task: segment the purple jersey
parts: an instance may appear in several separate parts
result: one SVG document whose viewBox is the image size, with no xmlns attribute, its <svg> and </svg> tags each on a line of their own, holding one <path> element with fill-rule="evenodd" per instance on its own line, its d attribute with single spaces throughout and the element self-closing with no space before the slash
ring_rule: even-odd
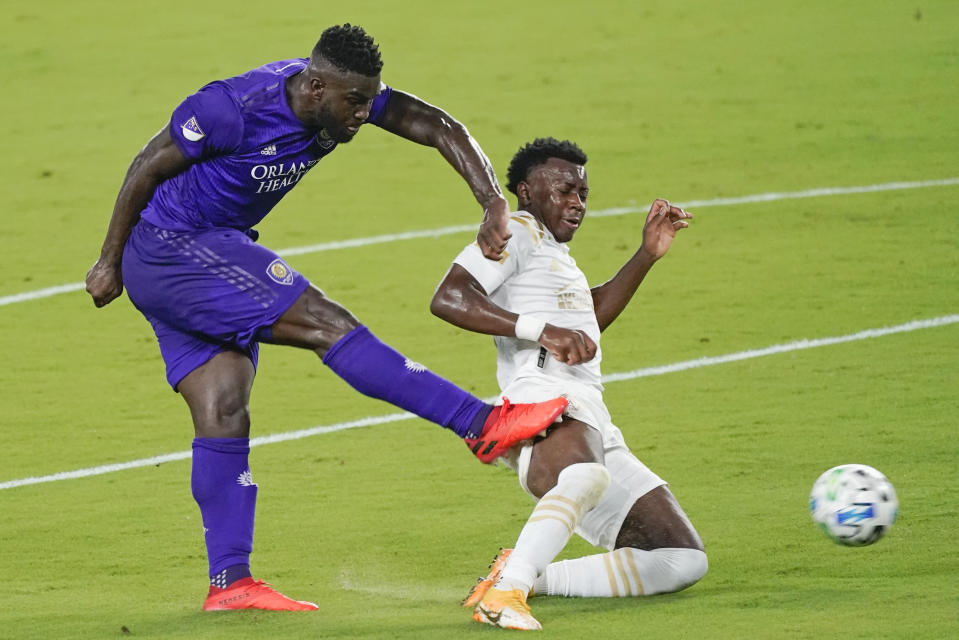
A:
<svg viewBox="0 0 959 640">
<path fill-rule="evenodd" d="M 170 123 L 171 136 L 183 154 L 197 162 L 184 172 L 159 184 L 141 217 L 159 228 L 177 231 L 222 227 L 247 230 L 256 225 L 307 172 L 336 147 L 337 143 L 304 126 L 289 106 L 285 90 L 286 80 L 306 67 L 308 59 L 299 58 L 270 63 L 239 76 L 210 83 L 182 102 L 174 111 Z M 367 123 L 378 124 L 390 95 L 391 89 L 387 87 L 374 98 Z"/>
</svg>

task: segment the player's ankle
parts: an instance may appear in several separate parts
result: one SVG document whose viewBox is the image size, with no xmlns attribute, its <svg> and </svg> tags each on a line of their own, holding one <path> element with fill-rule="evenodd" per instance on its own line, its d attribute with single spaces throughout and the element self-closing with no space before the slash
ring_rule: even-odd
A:
<svg viewBox="0 0 959 640">
<path fill-rule="evenodd" d="M 215 574 L 210 576 L 210 582 L 211 590 L 215 588 L 222 589 L 228 589 L 245 584 L 244 580 L 252 582 L 252 575 L 248 564 L 237 564 L 230 566 Z"/>
</svg>

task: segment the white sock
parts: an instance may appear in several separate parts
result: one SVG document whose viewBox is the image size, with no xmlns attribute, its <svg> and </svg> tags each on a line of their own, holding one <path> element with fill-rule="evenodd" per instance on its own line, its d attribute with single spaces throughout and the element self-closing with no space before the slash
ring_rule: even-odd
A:
<svg viewBox="0 0 959 640">
<path fill-rule="evenodd" d="M 540 499 L 523 528 L 495 588 L 508 590 L 519 589 L 528 594 L 535 579 L 567 544 L 580 517 L 596 505 L 609 484 L 610 476 L 604 465 L 597 463 L 577 463 L 564 468 L 558 477 L 556 486 Z"/>
<path fill-rule="evenodd" d="M 708 568 L 706 553 L 695 549 L 679 548 L 664 548 L 647 551 L 630 548 L 621 548 L 614 551 L 550 564 L 534 583 L 534 592 L 539 595 L 552 595 L 586 597 L 612 597 L 649 595 L 679 591 L 695 583 L 704 576 Z"/>
</svg>

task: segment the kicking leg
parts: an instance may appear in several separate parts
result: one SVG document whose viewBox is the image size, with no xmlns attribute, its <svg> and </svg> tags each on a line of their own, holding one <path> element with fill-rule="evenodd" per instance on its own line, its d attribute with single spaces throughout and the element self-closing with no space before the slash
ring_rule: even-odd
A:
<svg viewBox="0 0 959 640">
<path fill-rule="evenodd" d="M 409 359 L 379 340 L 348 311 L 310 286 L 262 337 L 264 341 L 314 350 L 333 371 L 364 395 L 384 400 L 452 430 L 463 439 L 483 462 L 491 462 L 518 442 L 532 437 L 549 426 L 565 409 L 567 400 L 560 398 L 539 404 L 491 406 Z"/>
<path fill-rule="evenodd" d="M 224 350 L 189 374 L 179 383 L 178 388 L 190 408 L 195 428 L 191 484 L 194 497 L 200 509 L 204 527 L 211 585 L 204 610 L 247 608 L 283 610 L 308 610 L 317 608 L 315 604 L 291 600 L 251 578 L 249 557 L 252 547 L 257 486 L 253 481 L 248 462 L 250 422 L 248 404 L 254 373 L 253 365 L 245 354 Z"/>
</svg>

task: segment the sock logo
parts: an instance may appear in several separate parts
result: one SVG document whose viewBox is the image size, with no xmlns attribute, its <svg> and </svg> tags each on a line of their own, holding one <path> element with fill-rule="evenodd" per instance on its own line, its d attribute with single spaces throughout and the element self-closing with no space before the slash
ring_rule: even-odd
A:
<svg viewBox="0 0 959 640">
<path fill-rule="evenodd" d="M 225 589 L 227 585 L 226 580 L 227 571 L 223 570 L 211 578 L 211 585 L 221 589 Z"/>
<path fill-rule="evenodd" d="M 410 371 L 414 373 L 420 373 L 426 371 L 427 367 L 419 363 L 413 361 L 407 358 L 404 363 L 405 368 Z"/>
<path fill-rule="evenodd" d="M 237 484 L 244 486 L 257 486 L 253 480 L 251 471 L 249 469 L 244 471 L 238 476 L 237 480 Z"/>
</svg>

